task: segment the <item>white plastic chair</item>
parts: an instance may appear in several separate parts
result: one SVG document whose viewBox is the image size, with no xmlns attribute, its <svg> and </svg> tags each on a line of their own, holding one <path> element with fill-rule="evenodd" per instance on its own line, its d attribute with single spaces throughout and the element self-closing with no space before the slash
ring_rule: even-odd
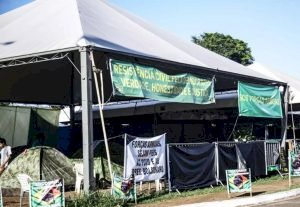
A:
<svg viewBox="0 0 300 207">
<path fill-rule="evenodd" d="M 76 193 L 80 193 L 81 189 L 81 184 L 83 180 L 84 176 L 83 178 L 83 164 L 81 163 L 75 163 L 75 165 L 73 169 L 75 171 L 76 175 L 75 187 L 75 191 Z"/>
<path fill-rule="evenodd" d="M 73 168 L 73 172 L 74 170 L 76 175 L 75 187 L 75 191 L 76 193 L 80 193 L 81 191 L 81 185 L 83 181 L 84 178 L 83 173 L 83 163 L 75 163 Z M 96 173 L 95 168 L 93 172 L 94 176 L 94 180 L 95 179 Z"/>
<path fill-rule="evenodd" d="M 17 178 L 21 186 L 20 195 L 20 207 L 22 206 L 22 200 L 25 192 L 28 192 L 29 194 L 30 186 L 30 181 L 32 181 L 32 178 L 26 174 L 19 174 L 18 173 Z"/>
</svg>

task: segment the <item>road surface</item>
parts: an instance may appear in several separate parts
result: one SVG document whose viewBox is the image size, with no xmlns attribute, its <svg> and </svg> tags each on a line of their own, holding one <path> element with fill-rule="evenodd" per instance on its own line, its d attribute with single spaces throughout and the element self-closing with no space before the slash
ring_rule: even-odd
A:
<svg viewBox="0 0 300 207">
<path fill-rule="evenodd" d="M 276 203 L 267 204 L 263 205 L 259 205 L 256 207 L 300 207 L 300 196 L 292 199 L 290 199 L 281 201 L 277 201 Z"/>
</svg>

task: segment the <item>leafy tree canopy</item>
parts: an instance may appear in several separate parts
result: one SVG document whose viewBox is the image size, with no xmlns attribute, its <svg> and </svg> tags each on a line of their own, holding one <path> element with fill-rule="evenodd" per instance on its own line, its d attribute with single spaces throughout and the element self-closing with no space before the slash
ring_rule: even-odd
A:
<svg viewBox="0 0 300 207">
<path fill-rule="evenodd" d="M 217 53 L 234 61 L 246 66 L 252 64 L 254 60 L 254 58 L 251 53 L 251 50 L 245 42 L 241 40 L 237 39 L 235 39 L 229 35 L 225 35 L 220 33 L 205 33 L 198 36 L 192 36 L 192 42 L 193 42 L 212 51 Z"/>
</svg>

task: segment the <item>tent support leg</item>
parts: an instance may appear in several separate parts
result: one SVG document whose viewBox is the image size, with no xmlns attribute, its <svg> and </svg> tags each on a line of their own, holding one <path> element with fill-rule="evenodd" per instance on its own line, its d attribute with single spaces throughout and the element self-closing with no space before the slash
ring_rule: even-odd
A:
<svg viewBox="0 0 300 207">
<path fill-rule="evenodd" d="M 92 62 L 92 66 L 93 70 L 95 84 L 96 88 L 98 104 L 100 119 L 101 119 L 101 123 L 103 135 L 105 146 L 108 164 L 111 182 L 113 179 L 113 174 L 111 165 L 111 161 L 109 148 L 107 135 L 105 126 L 105 122 L 103 113 L 104 101 L 104 92 L 103 79 L 102 70 L 99 70 L 100 76 L 101 92 L 101 96 L 100 94 L 98 81 L 97 77 L 97 73 L 98 71 L 95 64 L 94 59 L 93 53 L 91 50 L 90 54 L 90 58 Z"/>
<path fill-rule="evenodd" d="M 92 69 L 91 62 L 88 55 L 88 48 L 84 47 L 79 49 L 80 53 L 81 74 L 81 78 L 82 106 L 82 132 L 83 154 L 83 164 L 84 168 L 83 172 L 84 176 L 84 192 L 88 194 L 93 185 L 93 128 L 92 105 Z"/>
<path fill-rule="evenodd" d="M 287 134 L 287 125 L 288 109 L 289 92 L 289 87 L 288 84 L 285 88 L 284 93 L 284 105 L 283 110 L 284 108 L 283 117 L 281 123 L 281 131 L 282 139 L 281 148 L 282 146 L 285 150 L 285 145 Z"/>
</svg>

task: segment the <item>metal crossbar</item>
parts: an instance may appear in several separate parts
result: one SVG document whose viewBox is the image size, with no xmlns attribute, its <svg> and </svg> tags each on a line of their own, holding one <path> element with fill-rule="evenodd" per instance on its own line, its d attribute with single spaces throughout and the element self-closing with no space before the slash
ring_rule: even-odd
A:
<svg viewBox="0 0 300 207">
<path fill-rule="evenodd" d="M 35 56 L 30 58 L 18 59 L 13 59 L 7 62 L 4 62 L 0 63 L 0 68 L 5 68 L 17 66 L 23 65 L 27 65 L 30 64 L 43 62 L 57 60 L 62 59 L 68 56 L 69 53 L 67 52 L 58 52 L 60 53 L 56 53 L 50 56 Z"/>
</svg>

